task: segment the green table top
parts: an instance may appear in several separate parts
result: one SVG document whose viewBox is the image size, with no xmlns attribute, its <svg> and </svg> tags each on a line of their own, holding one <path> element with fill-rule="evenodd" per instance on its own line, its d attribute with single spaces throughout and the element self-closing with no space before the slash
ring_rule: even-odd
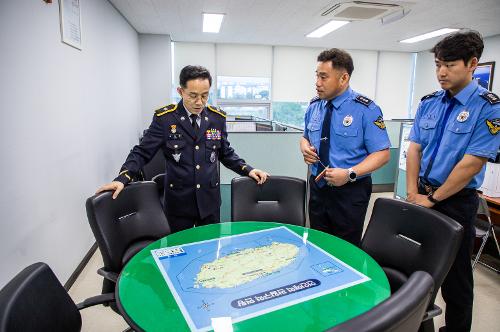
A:
<svg viewBox="0 0 500 332">
<path fill-rule="evenodd" d="M 119 307 L 125 318 L 131 325 L 147 331 L 190 331 L 188 326 L 152 255 L 150 250 L 173 246 L 283 226 L 301 236 L 306 230 L 308 233 L 307 240 L 369 277 L 371 280 L 325 295 L 233 324 L 233 331 L 321 331 L 338 324 L 367 311 L 390 296 L 390 287 L 385 274 L 380 266 L 367 254 L 355 246 L 338 238 L 322 232 L 298 226 L 267 222 L 234 222 L 209 225 L 190 229 L 172 234 L 149 245 L 132 258 L 121 272 L 116 293 Z"/>
</svg>

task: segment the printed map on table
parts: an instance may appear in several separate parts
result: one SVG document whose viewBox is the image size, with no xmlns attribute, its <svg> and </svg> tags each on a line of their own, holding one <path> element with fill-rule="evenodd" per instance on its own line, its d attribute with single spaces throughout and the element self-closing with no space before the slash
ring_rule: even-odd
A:
<svg viewBox="0 0 500 332">
<path fill-rule="evenodd" d="M 204 331 L 213 329 L 212 320 L 226 319 L 231 323 L 235 323 L 365 282 L 370 279 L 317 246 L 307 241 L 307 232 L 302 237 L 283 226 L 270 229 L 160 249 L 151 250 L 152 254 L 191 330 Z"/>
</svg>

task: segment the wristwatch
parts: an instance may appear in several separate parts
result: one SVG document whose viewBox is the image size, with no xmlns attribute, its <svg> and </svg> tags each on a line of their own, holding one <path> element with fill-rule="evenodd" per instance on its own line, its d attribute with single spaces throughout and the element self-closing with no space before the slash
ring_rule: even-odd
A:
<svg viewBox="0 0 500 332">
<path fill-rule="evenodd" d="M 430 191 L 432 192 L 429 192 L 427 196 L 428 200 L 434 204 L 436 204 L 440 202 L 434 198 L 433 195 L 434 192 Z"/>
<path fill-rule="evenodd" d="M 357 175 L 353 168 L 349 168 L 348 171 L 348 176 L 349 182 L 355 182 L 357 178 Z"/>
</svg>

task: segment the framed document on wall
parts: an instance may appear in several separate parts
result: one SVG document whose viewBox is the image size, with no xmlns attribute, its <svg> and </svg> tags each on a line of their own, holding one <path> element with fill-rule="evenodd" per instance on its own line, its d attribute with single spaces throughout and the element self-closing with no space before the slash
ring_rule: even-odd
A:
<svg viewBox="0 0 500 332">
<path fill-rule="evenodd" d="M 80 4 L 80 0 L 59 0 L 60 23 L 61 31 L 61 41 L 75 48 L 80 50 L 82 49 L 81 42 L 81 23 Z"/>
<path fill-rule="evenodd" d="M 483 87 L 491 91 L 492 91 L 492 86 L 494 75 L 495 65 L 495 61 L 491 62 L 479 63 L 476 69 L 473 74 L 473 77 L 478 80 L 478 83 Z"/>
</svg>

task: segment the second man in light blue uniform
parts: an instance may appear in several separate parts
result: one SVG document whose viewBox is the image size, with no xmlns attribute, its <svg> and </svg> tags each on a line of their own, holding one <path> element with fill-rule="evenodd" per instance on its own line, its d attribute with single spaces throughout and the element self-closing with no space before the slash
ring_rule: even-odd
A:
<svg viewBox="0 0 500 332">
<path fill-rule="evenodd" d="M 452 34 L 436 44 L 432 51 L 435 55 L 436 75 L 442 89 L 423 97 L 418 109 L 413 127 L 409 138 L 411 142 L 407 154 L 407 200 L 414 203 L 436 210 L 452 218 L 464 227 L 464 236 L 454 262 L 441 287 L 441 292 L 446 304 L 445 325 L 440 331 L 466 332 L 471 330 L 473 301 L 473 277 L 471 265 L 471 254 L 474 236 L 474 223 L 478 206 L 478 196 L 476 191 L 484 181 L 485 165 L 488 159 L 494 160 L 500 144 L 500 100 L 498 96 L 478 85 L 473 75 L 483 51 L 484 46 L 482 38 L 477 32 L 470 31 Z"/>
</svg>

